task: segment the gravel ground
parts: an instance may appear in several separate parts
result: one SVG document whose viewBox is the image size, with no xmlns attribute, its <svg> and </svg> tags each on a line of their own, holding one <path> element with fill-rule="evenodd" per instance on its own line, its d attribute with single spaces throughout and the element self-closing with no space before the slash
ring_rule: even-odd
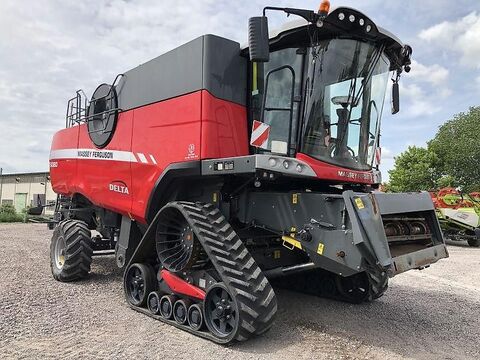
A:
<svg viewBox="0 0 480 360">
<path fill-rule="evenodd" d="M 95 258 L 92 267 L 93 274 L 85 281 L 67 284 L 54 281 L 50 274 L 48 255 L 50 232 L 45 225 L 31 224 L 0 224 L 0 246 L 3 251 L 3 258 L 0 262 L 0 359 L 47 359 L 53 358 L 76 359 L 136 358 L 219 359 L 379 359 L 389 358 L 441 359 L 480 358 L 480 250 L 463 246 L 449 246 L 450 259 L 444 260 L 423 271 L 410 271 L 391 280 L 389 290 L 382 298 L 370 304 L 352 305 L 276 289 L 279 305 L 277 319 L 271 331 L 259 338 L 227 348 L 193 336 L 131 310 L 124 301 L 121 274 L 115 266 L 113 257 Z"/>
</svg>

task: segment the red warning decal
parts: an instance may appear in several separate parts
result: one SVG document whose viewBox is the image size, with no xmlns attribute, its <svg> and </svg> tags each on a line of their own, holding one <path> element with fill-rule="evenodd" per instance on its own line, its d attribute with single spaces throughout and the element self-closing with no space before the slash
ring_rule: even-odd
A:
<svg viewBox="0 0 480 360">
<path fill-rule="evenodd" d="M 268 146 L 268 141 L 270 133 L 270 126 L 266 124 L 256 120 L 254 120 L 253 123 L 251 138 L 250 145 L 255 147 L 262 148 L 266 149 Z"/>
</svg>

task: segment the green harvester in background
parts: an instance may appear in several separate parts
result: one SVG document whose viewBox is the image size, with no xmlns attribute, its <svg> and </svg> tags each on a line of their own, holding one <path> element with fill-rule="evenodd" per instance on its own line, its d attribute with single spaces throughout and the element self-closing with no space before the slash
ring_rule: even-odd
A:
<svg viewBox="0 0 480 360">
<path fill-rule="evenodd" d="M 463 194 L 458 190 L 451 188 L 445 188 L 435 192 L 431 192 L 432 199 L 435 205 L 436 213 L 445 237 L 454 241 L 467 241 L 470 246 L 475 247 L 480 247 L 480 193 L 476 192 L 468 194 Z"/>
</svg>

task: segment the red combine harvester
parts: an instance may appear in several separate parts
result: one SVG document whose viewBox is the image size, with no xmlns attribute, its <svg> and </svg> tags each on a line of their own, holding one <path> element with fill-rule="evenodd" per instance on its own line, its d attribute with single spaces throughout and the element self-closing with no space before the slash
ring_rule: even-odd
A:
<svg viewBox="0 0 480 360">
<path fill-rule="evenodd" d="M 202 36 L 129 71 L 118 75 L 112 85 L 100 84 L 89 102 L 81 90 L 68 103 L 66 128 L 54 135 L 50 157 L 51 182 L 59 196 L 51 245 L 51 267 L 54 278 L 60 281 L 75 281 L 88 275 L 93 252 L 115 249 L 116 264 L 123 269 L 126 301 L 132 308 L 164 322 L 219 343 L 245 340 L 270 329 L 278 306 L 270 281 L 307 293 L 355 303 L 377 299 L 387 288 L 388 278 L 411 269 L 421 269 L 448 256 L 429 193 L 389 194 L 375 192 L 382 180 L 378 171 L 380 122 L 389 75 L 393 75 L 392 110 L 398 112 L 398 81 L 402 72 L 410 69 L 411 49 L 357 10 L 341 7 L 329 13 L 329 2 L 323 2 L 319 12 L 301 9 L 266 7 L 262 16 L 249 19 L 249 46 L 241 48 L 238 42 L 212 35 Z M 265 11 L 281 11 L 302 18 L 269 35 Z"/>
</svg>

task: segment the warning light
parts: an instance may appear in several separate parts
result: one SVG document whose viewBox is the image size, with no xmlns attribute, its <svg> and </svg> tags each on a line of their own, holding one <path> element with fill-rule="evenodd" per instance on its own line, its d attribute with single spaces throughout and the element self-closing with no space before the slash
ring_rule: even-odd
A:
<svg viewBox="0 0 480 360">
<path fill-rule="evenodd" d="M 327 16 L 329 12 L 330 8 L 330 1 L 328 0 L 323 0 L 320 5 L 318 12 L 319 15 L 323 16 Z"/>
</svg>

